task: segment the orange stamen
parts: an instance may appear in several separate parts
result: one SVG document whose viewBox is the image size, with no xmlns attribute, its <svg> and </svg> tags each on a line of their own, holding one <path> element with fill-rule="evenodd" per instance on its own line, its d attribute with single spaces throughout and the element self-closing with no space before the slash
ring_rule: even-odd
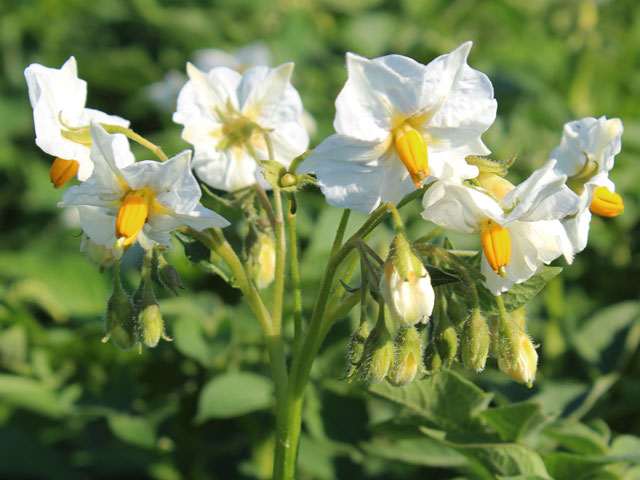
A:
<svg viewBox="0 0 640 480">
<path fill-rule="evenodd" d="M 117 246 L 127 246 L 134 242 L 142 229 L 148 216 L 150 206 L 150 202 L 152 198 L 152 193 L 144 189 L 129 192 L 125 197 L 119 210 L 116 223 L 116 238 L 118 239 Z"/>
<path fill-rule="evenodd" d="M 591 212 L 604 217 L 615 217 L 624 212 L 624 206 L 622 198 L 618 193 L 612 192 L 605 187 L 601 186 L 595 188 L 594 192 L 594 196 L 589 208 L 590 208 Z"/>
<path fill-rule="evenodd" d="M 74 160 L 67 160 L 60 158 L 56 158 L 49 171 L 50 178 L 56 189 L 58 189 L 77 174 L 79 166 L 78 162 Z"/>
<path fill-rule="evenodd" d="M 488 220 L 481 233 L 481 242 L 485 256 L 490 266 L 495 273 L 504 277 L 506 274 L 504 267 L 508 266 L 510 262 L 511 252 L 511 242 L 509 233 L 507 228 L 501 226 L 490 220 Z"/>
<path fill-rule="evenodd" d="M 430 171 L 428 165 L 428 159 L 427 146 L 423 136 L 416 130 L 405 123 L 394 132 L 395 138 L 395 147 L 398 154 L 410 175 L 417 188 L 421 188 L 423 180 L 430 175 Z"/>
</svg>

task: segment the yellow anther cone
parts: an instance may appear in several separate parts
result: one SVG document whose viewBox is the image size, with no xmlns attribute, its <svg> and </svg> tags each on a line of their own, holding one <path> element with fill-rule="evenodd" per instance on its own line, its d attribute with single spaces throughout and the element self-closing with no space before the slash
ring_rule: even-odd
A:
<svg viewBox="0 0 640 480">
<path fill-rule="evenodd" d="M 482 230 L 481 237 L 481 242 L 485 256 L 490 266 L 496 274 L 504 275 L 504 267 L 510 264 L 511 250 L 511 241 L 508 229 L 489 220 L 486 227 Z"/>
<path fill-rule="evenodd" d="M 67 160 L 60 158 L 56 158 L 49 171 L 50 178 L 56 189 L 59 188 L 76 175 L 79 167 L 79 162 L 72 160 Z"/>
<path fill-rule="evenodd" d="M 591 212 L 604 217 L 616 217 L 624 211 L 624 206 L 622 198 L 619 194 L 610 191 L 605 187 L 601 186 L 594 189 L 594 196 L 589 208 L 590 208 Z"/>
<path fill-rule="evenodd" d="M 430 175 L 430 171 L 428 165 L 428 156 L 426 143 L 422 135 L 413 128 L 405 125 L 395 131 L 395 148 L 400 158 L 410 174 L 413 181 L 417 188 L 421 188 L 423 180 Z"/>
<path fill-rule="evenodd" d="M 147 192 L 141 191 L 132 191 L 124 199 L 118 213 L 116 224 L 116 237 L 119 241 L 118 246 L 127 246 L 134 242 L 145 224 L 149 211 L 150 196 Z"/>
</svg>

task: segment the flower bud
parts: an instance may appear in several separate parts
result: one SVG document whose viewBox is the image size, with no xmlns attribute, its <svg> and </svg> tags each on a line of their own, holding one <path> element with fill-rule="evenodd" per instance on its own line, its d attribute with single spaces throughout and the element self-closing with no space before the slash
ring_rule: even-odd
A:
<svg viewBox="0 0 640 480">
<path fill-rule="evenodd" d="M 415 327 L 411 326 L 405 326 L 400 329 L 396 335 L 394 341 L 394 348 L 395 352 L 393 364 L 387 378 L 392 385 L 400 386 L 410 383 L 415 377 L 418 370 L 423 370 L 422 361 L 422 345 L 420 336 Z"/>
<path fill-rule="evenodd" d="M 370 333 L 369 327 L 367 322 L 363 321 L 359 326 L 352 336 L 348 346 L 347 358 L 348 358 L 347 370 L 343 379 L 348 379 L 352 377 L 358 368 L 362 358 L 363 358 L 364 348 L 365 343 Z"/>
<path fill-rule="evenodd" d="M 434 342 L 443 364 L 448 365 L 455 359 L 458 351 L 458 342 L 459 342 L 457 333 L 454 327 L 447 324 L 437 332 L 434 338 Z"/>
<path fill-rule="evenodd" d="M 389 307 L 392 316 L 397 325 L 413 325 L 419 322 L 426 323 L 433 310 L 435 296 L 428 272 L 417 255 L 413 251 L 406 237 L 401 233 L 397 233 L 391 248 L 389 256 L 384 266 L 384 270 L 380 282 L 380 290 L 385 301 Z"/>
<path fill-rule="evenodd" d="M 433 342 L 427 345 L 425 352 L 424 359 L 425 369 L 428 374 L 434 374 L 438 372 L 442 369 L 442 360 Z"/>
<path fill-rule="evenodd" d="M 138 313 L 138 335 L 141 342 L 146 346 L 151 348 L 156 347 L 160 339 L 164 337 L 164 325 L 160 309 L 157 303 L 153 303 L 146 306 Z"/>
<path fill-rule="evenodd" d="M 462 360 L 465 366 L 478 372 L 484 370 L 489 349 L 490 337 L 488 325 L 477 308 L 471 317 L 467 321 L 463 327 L 461 339 L 461 354 Z"/>
<path fill-rule="evenodd" d="M 136 337 L 133 306 L 128 296 L 123 290 L 120 281 L 117 267 L 114 271 L 114 285 L 112 294 L 109 299 L 105 313 L 105 335 L 102 341 L 106 342 L 110 339 L 117 348 L 126 351 L 131 349 L 135 345 L 137 341 Z"/>
<path fill-rule="evenodd" d="M 360 368 L 358 368 L 358 375 L 360 379 L 371 384 L 375 384 L 381 382 L 387 375 L 394 357 L 394 350 L 392 340 L 384 322 L 384 318 L 381 316 L 371 333 L 365 341 Z"/>
<path fill-rule="evenodd" d="M 274 240 L 271 235 L 260 232 L 249 242 L 248 263 L 249 261 L 251 275 L 256 285 L 259 289 L 263 289 L 267 287 L 274 281 L 275 275 L 276 254 Z"/>
<path fill-rule="evenodd" d="M 178 289 L 184 290 L 185 288 L 176 269 L 168 263 L 162 254 L 158 253 L 157 277 L 162 286 L 170 290 L 176 295 L 178 294 Z"/>
<path fill-rule="evenodd" d="M 524 331 L 519 331 L 518 345 L 518 353 L 515 365 L 509 363 L 502 356 L 498 358 L 498 365 L 500 370 L 516 381 L 524 383 L 528 386 L 531 387 L 536 375 L 538 355 L 530 338 Z"/>
<path fill-rule="evenodd" d="M 83 233 L 80 248 L 80 252 L 84 253 L 87 259 L 96 266 L 100 267 L 101 271 L 110 266 L 122 257 L 123 251 L 122 249 L 118 250 L 94 242 L 85 234 Z"/>
</svg>

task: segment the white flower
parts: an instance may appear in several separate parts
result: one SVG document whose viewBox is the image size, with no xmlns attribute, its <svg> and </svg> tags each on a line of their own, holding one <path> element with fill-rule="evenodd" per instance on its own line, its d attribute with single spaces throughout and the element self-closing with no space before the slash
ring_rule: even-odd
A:
<svg viewBox="0 0 640 480">
<path fill-rule="evenodd" d="M 111 247 L 121 248 L 138 240 L 144 248 L 150 248 L 156 243 L 170 246 L 170 232 L 181 226 L 187 226 L 199 231 L 211 227 L 224 227 L 229 223 L 216 213 L 198 205 L 201 194 L 197 181 L 190 170 L 190 151 L 183 152 L 163 163 L 149 160 L 135 163 L 126 139 L 122 134 L 109 135 L 100 125 L 93 123 L 90 128 L 92 140 L 91 157 L 94 164 L 93 174 L 85 182 L 66 191 L 59 206 L 90 206 L 99 208 L 80 208 L 80 220 L 83 230 L 93 242 Z"/>
<path fill-rule="evenodd" d="M 578 204 L 577 198 L 564 184 L 566 177 L 553 170 L 554 162 L 550 162 L 516 187 L 497 175 L 482 173 L 476 178 L 483 188 L 474 187 L 458 182 L 438 181 L 427 190 L 423 199 L 423 217 L 442 227 L 459 233 L 470 234 L 480 231 L 484 253 L 481 269 L 486 278 L 486 287 L 496 295 L 508 290 L 515 284 L 523 282 L 535 274 L 542 264 L 547 264 L 563 254 L 569 263 L 572 263 L 572 248 L 559 219 L 576 212 Z"/>
<path fill-rule="evenodd" d="M 370 213 L 382 202 L 396 202 L 416 188 L 430 175 L 437 178 L 453 175 L 462 178 L 476 177 L 478 168 L 465 163 L 465 155 L 484 155 L 490 153 L 479 137 L 494 121 L 497 107 L 490 80 L 482 73 L 469 67 L 466 61 L 472 42 L 466 42 L 451 53 L 438 57 L 426 66 L 404 56 L 390 55 L 371 60 L 349 53 L 347 57 L 348 80 L 336 100 L 335 134 L 324 140 L 304 162 L 298 172 L 315 172 L 320 186 L 329 204 Z"/>
<path fill-rule="evenodd" d="M 273 147 L 274 160 L 285 166 L 289 165 L 292 159 L 305 151 L 309 141 L 307 132 L 300 120 L 302 105 L 299 95 L 290 82 L 294 64 L 288 63 L 275 68 L 253 67 L 242 74 L 225 67 L 217 67 L 205 74 L 189 63 L 186 68 L 190 79 L 180 93 L 173 120 L 184 126 L 182 137 L 194 146 L 195 152 L 193 167 L 200 178 L 213 187 L 229 191 L 237 190 L 257 182 L 269 188 L 251 151 L 261 160 L 270 158 L 264 136 L 267 132 Z"/>
<path fill-rule="evenodd" d="M 619 215 L 624 209 L 622 199 L 615 191 L 615 184 L 607 177 L 614 164 L 614 158 L 621 150 L 622 123 L 619 118 L 608 119 L 604 116 L 598 119 L 588 117 L 565 124 L 561 143 L 551 152 L 551 159 L 556 162 L 555 169 L 568 177 L 567 184 L 580 197 L 580 206 L 577 214 L 563 220 L 563 224 L 572 243 L 575 253 L 580 252 L 586 247 L 592 211 L 600 215 L 610 217 Z"/>
<path fill-rule="evenodd" d="M 77 166 L 72 163 L 59 164 L 57 169 L 60 176 L 51 171 L 52 180 L 57 187 L 73 176 L 68 169 L 77 169 L 77 178 L 82 181 L 86 180 L 92 172 L 93 165 L 90 159 L 90 139 L 85 129 L 92 122 L 128 127 L 129 121 L 116 116 L 111 116 L 97 110 L 85 108 L 87 88 L 85 81 L 78 78 L 76 60 L 71 56 L 60 69 L 49 68 L 38 64 L 30 64 L 24 71 L 28 88 L 29 96 L 33 111 L 37 145 L 45 152 L 62 160 L 78 162 Z M 53 177 L 61 177 L 58 181 Z"/>
</svg>

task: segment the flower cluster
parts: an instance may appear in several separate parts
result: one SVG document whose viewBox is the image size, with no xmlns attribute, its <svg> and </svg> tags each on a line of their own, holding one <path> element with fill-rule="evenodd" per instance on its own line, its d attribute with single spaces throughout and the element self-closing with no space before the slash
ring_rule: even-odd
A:
<svg viewBox="0 0 640 480">
<path fill-rule="evenodd" d="M 386 379 L 397 385 L 411 382 L 418 372 L 433 373 L 457 360 L 475 371 L 483 370 L 489 353 L 497 357 L 499 368 L 513 378 L 529 385 L 535 377 L 537 355 L 518 304 L 505 309 L 504 294 L 540 273 L 544 266 L 562 256 L 570 265 L 575 255 L 586 247 L 591 213 L 611 218 L 623 212 L 623 203 L 608 175 L 621 148 L 622 123 L 619 119 L 587 118 L 566 123 L 560 144 L 551 151 L 548 162 L 516 186 L 505 178 L 512 161 L 493 160 L 481 137 L 496 119 L 497 104 L 489 77 L 467 65 L 471 41 L 425 65 L 398 54 L 371 59 L 348 53 L 346 59 L 348 79 L 336 99 L 335 132 L 309 152 L 308 115 L 292 82 L 293 62 L 271 67 L 263 46 L 239 52 L 237 61 L 218 52 L 199 52 L 196 66 L 188 62 L 172 121 L 183 126 L 182 138 L 194 147 L 167 159 L 161 149 L 128 128 L 129 121 L 85 107 L 86 83 L 79 78 L 73 56 L 58 70 L 33 63 L 25 71 L 34 117 L 37 146 L 56 158 L 49 174 L 56 189 L 76 176 L 80 183 L 67 189 L 58 205 L 77 209 L 83 232 L 81 250 L 101 268 L 114 264 L 114 290 L 106 311 L 107 335 L 124 350 L 138 343 L 153 347 L 167 335 L 151 287 L 151 266 L 156 258 L 159 280 L 172 291 L 183 288 L 178 276 L 161 254 L 171 246 L 171 232 L 178 230 L 199 240 L 222 234 L 215 229 L 230 225 L 224 217 L 200 204 L 202 193 L 198 180 L 226 194 L 224 200 L 207 191 L 218 203 L 242 208 L 246 221 L 242 271 L 254 293 L 276 282 L 283 294 L 285 269 L 281 191 L 288 196 L 291 216 L 295 215 L 296 190 L 304 183 L 317 183 L 329 204 L 370 214 L 369 222 L 379 224 L 388 210 L 393 214 L 396 233 L 385 261 L 360 237 L 348 245 L 359 250 L 361 265 L 361 322 L 350 343 L 348 374 L 373 383 Z M 137 242 L 145 251 L 141 284 L 131 300 L 123 290 L 117 274 L 121 255 Z M 422 219 L 441 229 L 413 243 L 409 240 L 397 209 L 401 202 L 421 197 Z M 428 244 L 441 230 L 479 236 L 480 255 L 460 253 L 445 238 Z M 137 141 L 160 159 L 136 161 L 128 141 Z M 368 329 L 366 300 L 369 295 L 378 302 L 376 327 Z M 479 291 L 495 300 L 494 309 L 481 304 Z M 274 209 L 265 190 L 274 189 Z"/>
</svg>

